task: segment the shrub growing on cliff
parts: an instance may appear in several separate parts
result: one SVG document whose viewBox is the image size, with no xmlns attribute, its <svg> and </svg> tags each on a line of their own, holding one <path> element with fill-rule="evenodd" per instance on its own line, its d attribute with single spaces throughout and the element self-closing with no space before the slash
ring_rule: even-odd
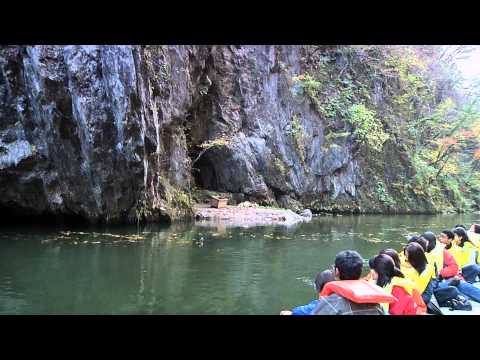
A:
<svg viewBox="0 0 480 360">
<path fill-rule="evenodd" d="M 292 119 L 291 117 L 291 122 L 292 128 L 291 132 L 295 141 L 296 146 L 300 157 L 302 162 L 304 163 L 305 161 L 305 135 L 304 130 L 297 115 L 293 115 Z"/>
<path fill-rule="evenodd" d="M 276 157 L 273 162 L 273 163 L 275 167 L 284 177 L 287 172 L 287 169 L 285 165 L 282 160 Z"/>
<path fill-rule="evenodd" d="M 216 147 L 221 147 L 228 146 L 232 141 L 232 136 L 223 135 L 219 137 L 214 139 L 208 140 L 197 146 L 202 149 L 198 155 L 192 162 L 192 166 L 210 149 Z"/>
<path fill-rule="evenodd" d="M 298 87 L 301 89 L 302 93 L 307 95 L 310 100 L 314 105 L 320 113 L 323 109 L 319 99 L 319 92 L 322 88 L 322 84 L 317 80 L 308 74 L 301 74 L 303 75 L 296 76 L 292 78 L 293 83 L 294 87 Z"/>
<path fill-rule="evenodd" d="M 384 183 L 378 180 L 376 189 L 376 194 L 380 202 L 387 206 L 391 206 L 395 205 L 395 201 L 390 195 L 386 189 Z"/>
<path fill-rule="evenodd" d="M 371 150 L 377 151 L 381 151 L 386 140 L 388 140 L 389 136 L 383 129 L 381 121 L 377 119 L 374 111 L 368 109 L 364 104 L 354 104 L 349 108 L 347 120 L 355 129 L 354 133 L 362 143 L 366 144 Z"/>
<path fill-rule="evenodd" d="M 308 74 L 304 74 L 306 75 L 301 75 L 293 77 L 292 80 L 295 84 L 296 83 L 300 84 L 301 89 L 311 98 L 315 98 L 317 97 L 317 93 L 321 88 L 321 83 Z"/>
</svg>

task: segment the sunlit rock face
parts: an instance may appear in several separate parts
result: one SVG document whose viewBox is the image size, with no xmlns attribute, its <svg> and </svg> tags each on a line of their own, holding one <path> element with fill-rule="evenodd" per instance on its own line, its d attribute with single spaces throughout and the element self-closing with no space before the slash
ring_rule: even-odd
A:
<svg viewBox="0 0 480 360">
<path fill-rule="evenodd" d="M 292 85 L 292 77 L 302 73 L 303 46 L 43 46 L 4 46 L 0 48 L 0 206 L 4 213 L 21 216 L 73 216 L 93 222 L 134 222 L 144 219 L 152 221 L 183 218 L 191 214 L 190 189 L 194 187 L 239 194 L 250 200 L 266 204 L 286 206 L 299 211 L 306 207 L 321 209 L 337 204 L 348 211 L 362 206 L 362 160 L 355 156 L 353 141 L 348 141 L 325 148 L 325 121 L 315 110 L 309 100 Z M 201 143 L 227 135 L 230 140 L 227 145 L 210 149 L 191 168 Z M 292 119 L 296 119 L 302 130 L 301 144 L 292 131 Z M 377 83 L 374 100 L 380 101 L 382 90 Z M 406 170 L 401 166 L 392 176 L 402 176 Z"/>
</svg>

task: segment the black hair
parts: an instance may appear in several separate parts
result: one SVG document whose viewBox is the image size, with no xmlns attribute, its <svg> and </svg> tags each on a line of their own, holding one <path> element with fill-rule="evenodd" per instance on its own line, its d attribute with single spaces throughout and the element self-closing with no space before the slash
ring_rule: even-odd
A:
<svg viewBox="0 0 480 360">
<path fill-rule="evenodd" d="M 380 251 L 379 255 L 384 254 L 389 256 L 393 259 L 395 266 L 396 267 L 400 269 L 401 265 L 401 263 L 399 255 L 397 251 L 393 249 L 389 248 L 390 249 L 385 249 L 381 251 Z"/>
<path fill-rule="evenodd" d="M 318 273 L 315 279 L 315 286 L 318 293 L 320 293 L 326 283 L 330 282 L 335 280 L 335 275 L 332 270 L 325 270 L 319 273 Z"/>
<path fill-rule="evenodd" d="M 480 234 L 480 225 L 476 224 L 473 224 L 473 227 L 474 233 L 479 234 Z"/>
<path fill-rule="evenodd" d="M 442 233 L 446 235 L 450 240 L 453 240 L 454 238 L 454 233 L 452 231 L 448 230 L 443 230 Z M 452 244 L 451 242 L 450 244 L 446 245 L 445 249 L 447 249 L 447 250 L 451 248 Z"/>
<path fill-rule="evenodd" d="M 454 238 L 454 233 L 452 231 L 448 230 L 443 230 L 442 233 L 443 233 L 451 240 L 455 239 Z"/>
<path fill-rule="evenodd" d="M 390 282 L 393 277 L 398 276 L 403 278 L 404 276 L 402 272 L 396 267 L 393 259 L 389 256 L 385 254 L 380 254 L 369 260 L 369 264 L 372 269 L 378 274 L 377 282 L 376 282 L 378 286 L 382 287 L 386 286 Z"/>
<path fill-rule="evenodd" d="M 458 235 L 461 239 L 459 245 L 461 247 L 463 247 L 465 243 L 465 242 L 470 241 L 465 229 L 460 227 L 458 227 L 453 230 L 453 233 Z"/>
<path fill-rule="evenodd" d="M 412 242 L 416 242 L 417 241 L 419 237 L 415 235 L 411 235 L 413 236 L 409 236 L 408 239 L 408 243 Z"/>
<path fill-rule="evenodd" d="M 458 224 L 453 227 L 455 228 L 464 228 L 462 229 L 466 230 L 466 227 L 465 226 L 461 224 Z"/>
<path fill-rule="evenodd" d="M 423 247 L 417 242 L 413 242 L 408 244 L 405 250 L 406 256 L 407 256 L 407 260 L 420 275 L 425 269 L 427 265 L 428 261 L 427 261 Z"/>
<path fill-rule="evenodd" d="M 426 251 L 427 252 L 431 252 L 436 246 L 436 237 L 434 233 L 430 231 L 427 231 L 423 233 L 421 237 L 427 240 L 428 244 Z"/>
<path fill-rule="evenodd" d="M 417 243 L 421 245 L 425 253 L 426 252 L 427 252 L 429 242 L 424 238 L 422 237 L 415 236 L 411 236 L 408 241 L 408 243 L 412 243 L 413 242 Z"/>
<path fill-rule="evenodd" d="M 335 262 L 335 268 L 338 269 L 339 275 L 340 280 L 357 280 L 360 278 L 363 266 L 363 259 L 359 253 L 355 251 L 351 250 L 345 250 L 340 252 L 336 255 Z"/>
</svg>

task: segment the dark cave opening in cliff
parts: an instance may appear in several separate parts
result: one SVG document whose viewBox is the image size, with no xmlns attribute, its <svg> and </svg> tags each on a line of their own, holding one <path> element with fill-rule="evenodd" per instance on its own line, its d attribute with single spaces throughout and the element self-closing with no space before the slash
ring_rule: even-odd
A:
<svg viewBox="0 0 480 360">
<path fill-rule="evenodd" d="M 204 189 L 214 191 L 218 191 L 218 186 L 217 179 L 214 167 L 211 161 L 208 157 L 204 155 L 194 165 L 192 169 L 192 175 L 195 182 L 195 186 L 200 189 Z"/>
</svg>

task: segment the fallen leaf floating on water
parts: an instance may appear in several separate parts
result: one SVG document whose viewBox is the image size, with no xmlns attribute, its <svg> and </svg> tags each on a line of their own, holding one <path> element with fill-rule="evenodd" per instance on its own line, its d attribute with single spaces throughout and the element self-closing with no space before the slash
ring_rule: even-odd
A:
<svg viewBox="0 0 480 360">
<path fill-rule="evenodd" d="M 131 240 L 141 240 L 145 239 L 145 237 L 138 235 L 135 235 L 131 236 L 125 236 L 126 239 Z"/>
</svg>

